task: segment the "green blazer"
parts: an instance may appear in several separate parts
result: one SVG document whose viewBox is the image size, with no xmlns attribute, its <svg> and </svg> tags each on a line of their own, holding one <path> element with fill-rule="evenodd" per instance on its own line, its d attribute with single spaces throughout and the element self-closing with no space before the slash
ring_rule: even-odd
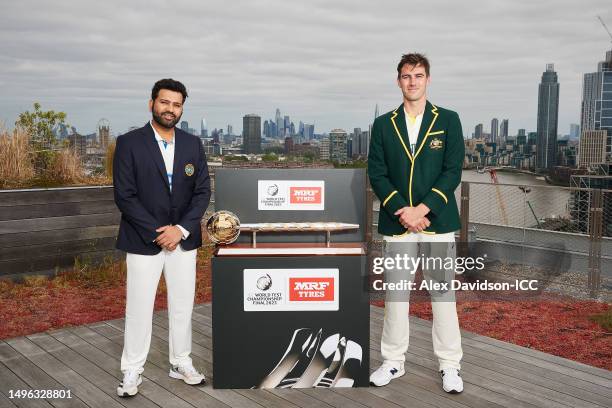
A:
<svg viewBox="0 0 612 408">
<path fill-rule="evenodd" d="M 416 146 L 411 149 L 408 137 L 403 106 L 376 118 L 373 125 L 368 160 L 368 174 L 373 190 L 381 202 L 378 227 L 379 233 L 389 236 L 403 234 L 408 231 L 399 223 L 399 217 L 394 215 L 395 211 L 405 206 L 416 206 L 422 202 L 430 208 L 430 212 L 427 216 L 431 224 L 423 233 L 446 233 L 458 230 L 461 226 L 454 192 L 461 180 L 462 166 L 464 158 L 464 143 L 461 124 L 456 112 L 437 107 L 427 101 Z"/>
</svg>

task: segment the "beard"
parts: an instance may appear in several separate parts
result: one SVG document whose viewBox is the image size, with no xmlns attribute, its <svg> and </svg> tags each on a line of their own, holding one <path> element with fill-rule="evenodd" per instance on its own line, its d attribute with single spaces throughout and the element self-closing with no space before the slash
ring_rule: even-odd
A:
<svg viewBox="0 0 612 408">
<path fill-rule="evenodd" d="M 175 127 L 175 126 L 179 121 L 182 115 L 182 114 L 178 116 L 174 116 L 171 112 L 160 112 L 153 108 L 152 113 L 153 120 L 159 125 L 167 129 L 171 129 Z M 163 116 L 166 114 L 173 115 L 167 118 Z"/>
</svg>

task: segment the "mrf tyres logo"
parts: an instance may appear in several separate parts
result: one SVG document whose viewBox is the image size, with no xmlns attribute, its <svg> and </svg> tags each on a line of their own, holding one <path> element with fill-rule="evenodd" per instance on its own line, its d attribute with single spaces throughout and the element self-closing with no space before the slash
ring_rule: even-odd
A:
<svg viewBox="0 0 612 408">
<path fill-rule="evenodd" d="M 314 277 L 310 278 L 289 278 L 289 301 L 334 301 L 334 278 L 320 277 Z"/>
<path fill-rule="evenodd" d="M 321 204 L 321 187 L 311 187 L 292 186 L 290 189 L 290 204 Z"/>
</svg>

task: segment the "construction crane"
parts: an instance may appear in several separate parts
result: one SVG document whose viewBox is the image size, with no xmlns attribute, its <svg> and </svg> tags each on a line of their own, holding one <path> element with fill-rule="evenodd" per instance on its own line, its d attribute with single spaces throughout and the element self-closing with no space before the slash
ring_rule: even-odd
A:
<svg viewBox="0 0 612 408">
<path fill-rule="evenodd" d="M 492 183 L 495 185 L 497 198 L 502 219 L 505 225 L 508 225 L 508 219 L 504 202 L 502 196 L 500 188 L 498 184 L 497 174 L 495 168 L 484 168 L 483 171 L 489 172 Z"/>
<path fill-rule="evenodd" d="M 602 18 L 598 15 L 597 16 L 597 17 L 606 31 L 610 37 L 612 43 L 612 34 L 604 22 Z"/>
</svg>

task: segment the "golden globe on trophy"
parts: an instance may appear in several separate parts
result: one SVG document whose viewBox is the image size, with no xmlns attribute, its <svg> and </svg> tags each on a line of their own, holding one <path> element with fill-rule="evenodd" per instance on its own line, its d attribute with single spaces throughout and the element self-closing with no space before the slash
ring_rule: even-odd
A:
<svg viewBox="0 0 612 408">
<path fill-rule="evenodd" d="M 236 241 L 240 233 L 240 220 L 234 213 L 224 210 L 213 213 L 206 223 L 206 230 L 212 242 L 221 245 L 228 245 Z"/>
</svg>

